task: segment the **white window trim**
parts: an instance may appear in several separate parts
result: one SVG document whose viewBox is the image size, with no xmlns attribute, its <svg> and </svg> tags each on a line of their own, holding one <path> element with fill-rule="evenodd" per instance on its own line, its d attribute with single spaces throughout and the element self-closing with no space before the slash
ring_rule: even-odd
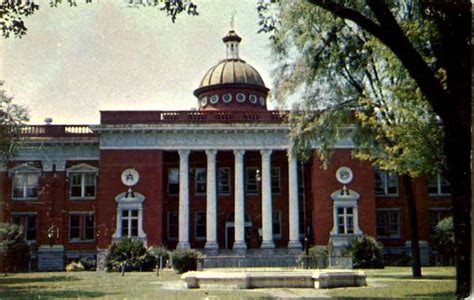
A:
<svg viewBox="0 0 474 300">
<path fill-rule="evenodd" d="M 396 239 L 400 239 L 401 237 L 401 212 L 400 208 L 377 208 L 376 211 L 376 215 L 377 217 L 377 212 L 381 211 L 382 212 L 391 212 L 395 211 L 398 212 L 398 235 L 384 236 L 382 236 L 376 235 L 377 239 L 385 240 Z M 376 218 L 376 232 L 377 230 L 377 220 Z"/>
<path fill-rule="evenodd" d="M 281 168 L 279 167 L 271 167 L 271 171 L 270 178 L 271 176 L 270 182 L 272 182 L 273 177 L 272 175 L 272 171 L 276 171 L 278 175 L 278 192 L 273 192 L 273 186 L 270 187 L 273 195 L 281 195 L 281 189 L 282 191 L 281 184 Z"/>
<path fill-rule="evenodd" d="M 143 202 L 146 198 L 141 194 L 135 191 L 132 196 L 127 193 L 123 192 L 116 196 L 115 200 L 117 203 L 116 228 L 116 230 L 112 237 L 115 240 L 122 238 L 122 211 L 127 210 L 138 210 L 138 235 L 136 238 L 146 241 L 147 236 L 143 229 Z M 129 225 L 129 236 L 131 228 Z"/>
<path fill-rule="evenodd" d="M 36 224 L 38 224 L 38 219 L 37 212 L 11 212 L 10 215 L 10 220 L 11 222 L 11 218 L 15 216 L 36 216 Z M 26 230 L 27 230 L 26 226 L 20 225 L 23 229 L 24 238 L 28 245 L 36 243 L 36 239 L 32 240 L 27 240 L 26 237 Z M 36 225 L 36 235 L 38 235 L 38 229 Z"/>
<path fill-rule="evenodd" d="M 94 211 L 71 211 L 69 212 L 68 213 L 68 242 L 71 243 L 88 243 L 95 242 L 96 222 L 96 216 Z M 94 215 L 94 238 L 92 239 L 83 239 L 79 238 L 79 239 L 75 238 L 71 239 L 70 234 L 70 217 L 73 215 L 79 215 L 80 217 L 80 236 L 83 237 L 85 236 L 85 230 L 86 230 L 84 218 L 90 216 L 90 215 Z M 81 219 L 82 221 L 82 228 L 81 225 Z"/>
<path fill-rule="evenodd" d="M 207 192 L 207 168 L 205 167 L 199 167 L 194 169 L 194 194 L 197 196 L 205 196 Z M 206 192 L 198 192 L 197 189 L 198 183 L 197 178 L 198 174 L 198 170 L 202 171 L 204 175 L 204 185 L 206 188 Z"/>
<path fill-rule="evenodd" d="M 15 197 L 14 195 L 14 191 L 13 176 L 18 175 L 24 175 L 33 174 L 37 175 L 38 179 L 38 187 L 37 185 L 38 193 L 36 194 L 39 194 L 39 179 L 41 174 L 41 170 L 42 169 L 31 166 L 26 163 L 15 166 L 16 167 L 10 168 L 8 172 L 10 177 L 12 177 L 11 186 L 11 199 L 15 201 L 22 201 L 37 200 L 39 196 L 33 197 L 27 197 L 25 196 L 26 192 L 26 182 L 23 188 L 23 196 L 21 197 Z"/>
<path fill-rule="evenodd" d="M 374 192 L 375 193 L 375 197 L 398 197 L 399 195 L 399 190 L 400 186 L 399 185 L 398 177 L 397 175 L 393 175 L 394 178 L 395 176 L 396 182 L 397 192 L 395 193 L 388 193 L 389 177 L 390 176 L 389 172 L 383 170 L 375 169 L 374 173 L 379 173 L 384 176 L 383 177 L 384 190 L 384 194 L 378 194 Z"/>
<path fill-rule="evenodd" d="M 169 233 L 170 233 L 169 227 L 170 223 L 170 217 L 171 213 L 176 213 L 179 219 L 179 216 L 178 211 L 167 211 L 167 228 L 166 226 L 167 234 L 167 239 L 170 241 L 174 241 L 178 240 L 178 236 L 176 237 L 170 237 Z M 179 221 L 177 224 L 178 230 L 179 232 Z"/>
<path fill-rule="evenodd" d="M 231 195 L 232 191 L 232 186 L 231 181 L 232 183 L 231 175 L 231 171 L 230 167 L 219 167 L 217 176 L 218 176 L 217 181 L 217 194 L 221 196 L 226 196 Z M 220 173 L 219 170 L 224 169 L 228 170 L 227 171 L 228 177 L 228 185 L 229 189 L 228 192 L 219 192 L 219 183 L 220 185 L 219 176 Z"/>
<path fill-rule="evenodd" d="M 197 211 L 196 211 L 194 215 L 194 237 L 196 241 L 205 241 L 206 239 L 206 233 L 204 236 L 198 237 L 197 234 L 197 228 L 198 226 L 197 221 L 197 217 L 198 213 L 204 214 L 207 218 L 206 213 L 207 212 Z M 204 226 L 208 225 L 205 222 Z"/>
<path fill-rule="evenodd" d="M 355 234 L 355 213 L 356 207 L 350 206 L 337 206 L 336 209 L 336 221 L 335 219 L 336 225 L 337 235 L 349 236 Z M 342 224 L 344 227 L 344 232 L 339 232 L 339 226 L 341 225 L 339 222 L 339 216 L 340 216 L 337 211 L 338 211 L 340 207 L 341 208 L 343 209 L 343 215 L 344 223 Z M 347 217 L 352 216 L 352 233 L 347 233 L 348 229 Z M 348 208 L 352 208 L 352 214 L 348 214 L 347 211 Z"/>
<path fill-rule="evenodd" d="M 333 203 L 333 227 L 330 233 L 331 237 L 340 237 L 360 235 L 363 234 L 359 226 L 358 201 L 360 195 L 356 192 L 352 190 L 348 189 L 344 194 L 344 190 L 337 190 L 332 193 L 330 197 L 334 200 Z M 338 219 L 337 208 L 346 208 L 351 206 L 353 209 L 353 234 L 339 234 L 338 225 Z"/>
<path fill-rule="evenodd" d="M 81 163 L 66 169 L 66 172 L 69 179 L 69 199 L 74 200 L 91 200 L 96 198 L 97 192 L 97 177 L 99 169 L 88 164 L 84 163 Z M 81 196 L 72 196 L 71 193 L 72 186 L 71 181 L 71 174 L 81 174 Z M 86 197 L 85 194 L 85 174 L 94 174 L 94 196 L 90 196 Z"/>
<path fill-rule="evenodd" d="M 438 197 L 451 196 L 451 193 L 441 193 L 441 183 L 442 175 L 437 173 L 436 182 L 437 193 L 428 193 L 428 196 L 433 197 Z M 427 190 L 429 187 L 429 180 L 427 183 Z M 445 180 L 447 180 L 446 177 Z"/>
</svg>

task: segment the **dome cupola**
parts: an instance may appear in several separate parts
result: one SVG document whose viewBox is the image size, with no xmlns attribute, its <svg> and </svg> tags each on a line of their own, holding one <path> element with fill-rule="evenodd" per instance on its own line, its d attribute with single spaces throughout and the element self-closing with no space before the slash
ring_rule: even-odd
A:
<svg viewBox="0 0 474 300">
<path fill-rule="evenodd" d="M 269 89 L 265 87 L 264 82 L 257 70 L 239 57 L 239 45 L 242 39 L 237 34 L 234 30 L 230 30 L 222 39 L 226 46 L 226 59 L 222 60 L 208 70 L 202 79 L 199 87 L 194 91 L 194 95 L 198 98 L 199 104 L 199 110 L 240 111 L 258 111 L 267 110 L 266 105 L 266 99 Z"/>
</svg>

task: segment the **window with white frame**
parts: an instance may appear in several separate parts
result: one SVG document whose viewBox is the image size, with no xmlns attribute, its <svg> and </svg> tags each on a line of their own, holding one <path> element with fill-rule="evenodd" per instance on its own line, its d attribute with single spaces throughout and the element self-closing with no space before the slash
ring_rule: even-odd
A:
<svg viewBox="0 0 474 300">
<path fill-rule="evenodd" d="M 449 183 L 446 178 L 445 179 L 442 175 L 438 174 L 439 175 L 429 177 L 428 180 L 428 193 L 430 196 L 449 195 L 450 195 L 451 191 L 451 188 Z"/>
<path fill-rule="evenodd" d="M 37 217 L 36 213 L 12 213 L 11 218 L 11 223 L 15 224 L 19 226 L 20 226 L 23 231 L 23 235 L 25 240 L 29 242 L 34 242 L 36 239 L 37 231 L 36 227 L 37 221 Z"/>
<path fill-rule="evenodd" d="M 179 192 L 179 168 L 169 168 L 168 171 L 168 175 L 167 190 L 168 194 L 173 195 L 177 195 Z"/>
<path fill-rule="evenodd" d="M 354 234 L 354 208 L 352 207 L 338 207 L 337 210 L 337 234 Z"/>
<path fill-rule="evenodd" d="M 394 196 L 398 195 L 398 177 L 395 175 L 390 175 L 388 172 L 380 170 L 376 170 L 375 173 L 375 195 L 380 196 Z"/>
<path fill-rule="evenodd" d="M 379 209 L 376 216 L 377 228 L 376 226 L 377 237 L 382 238 L 400 238 L 400 214 L 399 209 Z"/>
<path fill-rule="evenodd" d="M 198 195 L 205 195 L 206 193 L 206 187 L 207 185 L 206 180 L 207 176 L 206 172 L 206 168 L 196 168 L 195 171 L 195 194 Z"/>
<path fill-rule="evenodd" d="M 168 212 L 167 213 L 167 234 L 168 240 L 177 240 L 179 235 L 179 223 L 178 212 L 176 211 L 170 211 Z"/>
<path fill-rule="evenodd" d="M 67 169 L 69 180 L 69 193 L 71 199 L 81 199 L 86 198 L 93 199 L 96 195 L 96 180 L 98 168 L 97 168 L 84 163 L 75 165 Z"/>
<path fill-rule="evenodd" d="M 38 194 L 38 185 L 39 173 L 35 172 L 34 173 L 28 172 L 29 173 L 23 172 L 18 172 L 13 175 L 12 184 L 12 193 L 13 199 L 32 199 L 37 198 Z"/>
<path fill-rule="evenodd" d="M 138 237 L 138 225 L 139 213 L 138 209 L 131 209 L 125 210 L 125 209 L 121 211 L 121 222 L 122 226 L 121 237 Z"/>
<path fill-rule="evenodd" d="M 195 231 L 195 239 L 198 240 L 205 240 L 206 238 L 206 213 L 204 212 L 196 212 L 195 214 L 195 218 L 194 222 L 195 226 L 194 225 Z"/>
<path fill-rule="evenodd" d="M 247 194 L 257 194 L 258 192 L 257 172 L 257 168 L 253 167 L 249 167 L 244 170 L 246 170 L 245 183 L 245 189 Z"/>
<path fill-rule="evenodd" d="M 272 221 L 273 237 L 275 239 L 281 239 L 281 211 L 273 211 L 272 214 Z"/>
<path fill-rule="evenodd" d="M 230 194 L 230 168 L 226 167 L 220 167 L 222 168 L 218 168 L 218 174 L 217 178 L 218 182 L 217 187 L 217 191 L 219 195 L 226 195 Z"/>
<path fill-rule="evenodd" d="M 95 215 L 90 212 L 85 213 L 69 213 L 69 241 L 93 241 L 95 238 Z"/>
<path fill-rule="evenodd" d="M 276 167 L 272 168 L 271 169 L 271 188 L 272 194 L 280 194 L 281 191 L 280 186 L 280 168 Z"/>
</svg>

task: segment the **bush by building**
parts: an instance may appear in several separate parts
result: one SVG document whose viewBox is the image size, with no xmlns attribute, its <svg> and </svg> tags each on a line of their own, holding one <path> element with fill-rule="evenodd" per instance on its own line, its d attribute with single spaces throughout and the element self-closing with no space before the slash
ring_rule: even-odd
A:
<svg viewBox="0 0 474 300">
<path fill-rule="evenodd" d="M 442 259 L 441 264 L 448 264 L 453 259 L 455 250 L 454 243 L 454 232 L 452 216 L 447 218 L 445 218 L 438 222 L 431 237 L 432 244 L 431 242 L 432 249 L 438 252 Z"/>
<path fill-rule="evenodd" d="M 172 252 L 171 253 L 172 266 L 175 271 L 180 274 L 188 271 L 197 270 L 197 260 L 201 253 L 193 249 L 179 249 Z"/>
<path fill-rule="evenodd" d="M 30 254 L 30 250 L 28 245 L 24 239 L 23 232 L 22 228 L 14 224 L 4 223 L 0 223 L 0 259 L 1 271 L 5 273 L 19 271 L 23 271 L 28 269 L 28 265 Z"/>
<path fill-rule="evenodd" d="M 85 269 L 83 265 L 80 261 L 76 262 L 77 261 L 73 261 L 67 265 L 65 269 L 68 272 L 84 271 Z"/>
<path fill-rule="evenodd" d="M 108 270 L 118 271 L 122 271 L 122 267 L 126 271 L 131 271 L 142 270 L 143 264 L 145 261 L 147 254 L 147 249 L 144 245 L 143 242 L 137 239 L 123 238 L 116 242 L 112 243 L 109 249 L 106 261 Z"/>
<path fill-rule="evenodd" d="M 380 244 L 374 238 L 370 236 L 364 235 L 365 236 L 360 236 L 353 239 L 346 248 L 342 251 L 342 255 L 347 256 L 352 256 L 353 260 L 353 268 L 383 268 L 383 261 L 382 248 Z"/>
</svg>

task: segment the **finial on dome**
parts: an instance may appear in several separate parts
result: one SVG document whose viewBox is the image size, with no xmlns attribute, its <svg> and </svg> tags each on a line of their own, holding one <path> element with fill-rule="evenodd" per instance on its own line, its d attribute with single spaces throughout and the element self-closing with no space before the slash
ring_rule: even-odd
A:
<svg viewBox="0 0 474 300">
<path fill-rule="evenodd" d="M 232 15 L 231 13 L 230 28 L 233 32 L 234 28 L 234 24 L 236 12 L 236 10 L 233 10 Z"/>
</svg>

